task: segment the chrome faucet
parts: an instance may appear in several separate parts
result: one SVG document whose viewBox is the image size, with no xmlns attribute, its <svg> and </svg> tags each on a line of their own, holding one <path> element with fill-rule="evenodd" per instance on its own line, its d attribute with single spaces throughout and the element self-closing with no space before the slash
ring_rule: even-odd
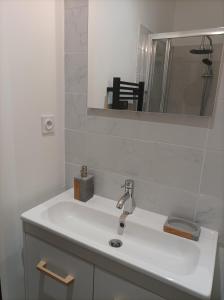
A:
<svg viewBox="0 0 224 300">
<path fill-rule="evenodd" d="M 120 209 L 124 208 L 123 213 L 127 215 L 130 214 L 132 214 L 135 208 L 134 191 L 134 181 L 130 179 L 126 179 L 128 180 L 125 180 L 125 184 L 121 187 L 123 188 L 123 187 L 125 188 L 125 192 L 122 197 L 121 197 L 117 203 L 116 207 L 119 209 Z"/>
</svg>

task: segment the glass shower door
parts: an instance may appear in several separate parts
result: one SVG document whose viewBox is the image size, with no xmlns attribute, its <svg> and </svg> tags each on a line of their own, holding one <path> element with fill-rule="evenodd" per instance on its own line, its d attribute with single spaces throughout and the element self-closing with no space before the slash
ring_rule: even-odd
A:
<svg viewBox="0 0 224 300">
<path fill-rule="evenodd" d="M 158 40 L 153 42 L 152 51 L 152 61 L 150 73 L 149 86 L 149 103 L 147 111 L 154 112 L 166 112 L 167 106 L 167 77 L 169 65 L 170 55 L 170 39 L 164 40 Z"/>
</svg>

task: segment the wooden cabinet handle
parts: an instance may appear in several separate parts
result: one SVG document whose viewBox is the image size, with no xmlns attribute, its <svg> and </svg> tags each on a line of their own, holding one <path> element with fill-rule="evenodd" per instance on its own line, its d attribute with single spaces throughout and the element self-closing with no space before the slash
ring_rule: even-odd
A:
<svg viewBox="0 0 224 300">
<path fill-rule="evenodd" d="M 74 281 L 76 279 L 71 275 L 67 275 L 66 277 L 62 277 L 59 275 L 51 271 L 46 268 L 47 264 L 48 263 L 42 260 L 36 265 L 36 267 L 39 271 L 52 278 L 63 284 L 68 285 Z"/>
</svg>

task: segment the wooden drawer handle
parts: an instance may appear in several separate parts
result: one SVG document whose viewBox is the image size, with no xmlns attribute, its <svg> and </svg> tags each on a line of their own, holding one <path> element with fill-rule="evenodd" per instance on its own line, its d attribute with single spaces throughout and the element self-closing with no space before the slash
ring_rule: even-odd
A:
<svg viewBox="0 0 224 300">
<path fill-rule="evenodd" d="M 76 279 L 71 275 L 67 275 L 66 277 L 62 277 L 59 275 L 51 271 L 46 268 L 47 264 L 48 263 L 42 260 L 36 265 L 36 267 L 39 271 L 52 278 L 63 284 L 68 285 L 74 281 Z"/>
</svg>

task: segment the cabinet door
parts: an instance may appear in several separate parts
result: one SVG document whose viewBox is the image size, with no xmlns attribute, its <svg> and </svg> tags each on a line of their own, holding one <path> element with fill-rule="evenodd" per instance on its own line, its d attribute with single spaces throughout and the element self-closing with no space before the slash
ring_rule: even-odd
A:
<svg viewBox="0 0 224 300">
<path fill-rule="evenodd" d="M 97 268 L 95 268 L 94 287 L 94 300 L 164 300 L 164 299 L 150 292 L 132 284 L 125 280 L 115 276 Z"/>
<path fill-rule="evenodd" d="M 92 299 L 93 291 L 93 265 L 90 264 L 80 259 L 62 251 L 44 242 L 29 235 L 25 235 L 25 261 L 26 295 L 27 300 L 88 300 Z M 67 284 L 62 281 L 69 275 L 71 276 L 67 278 Z M 39 262 L 40 270 L 36 269 Z M 74 277 L 74 281 L 72 281 L 72 277 Z"/>
</svg>

